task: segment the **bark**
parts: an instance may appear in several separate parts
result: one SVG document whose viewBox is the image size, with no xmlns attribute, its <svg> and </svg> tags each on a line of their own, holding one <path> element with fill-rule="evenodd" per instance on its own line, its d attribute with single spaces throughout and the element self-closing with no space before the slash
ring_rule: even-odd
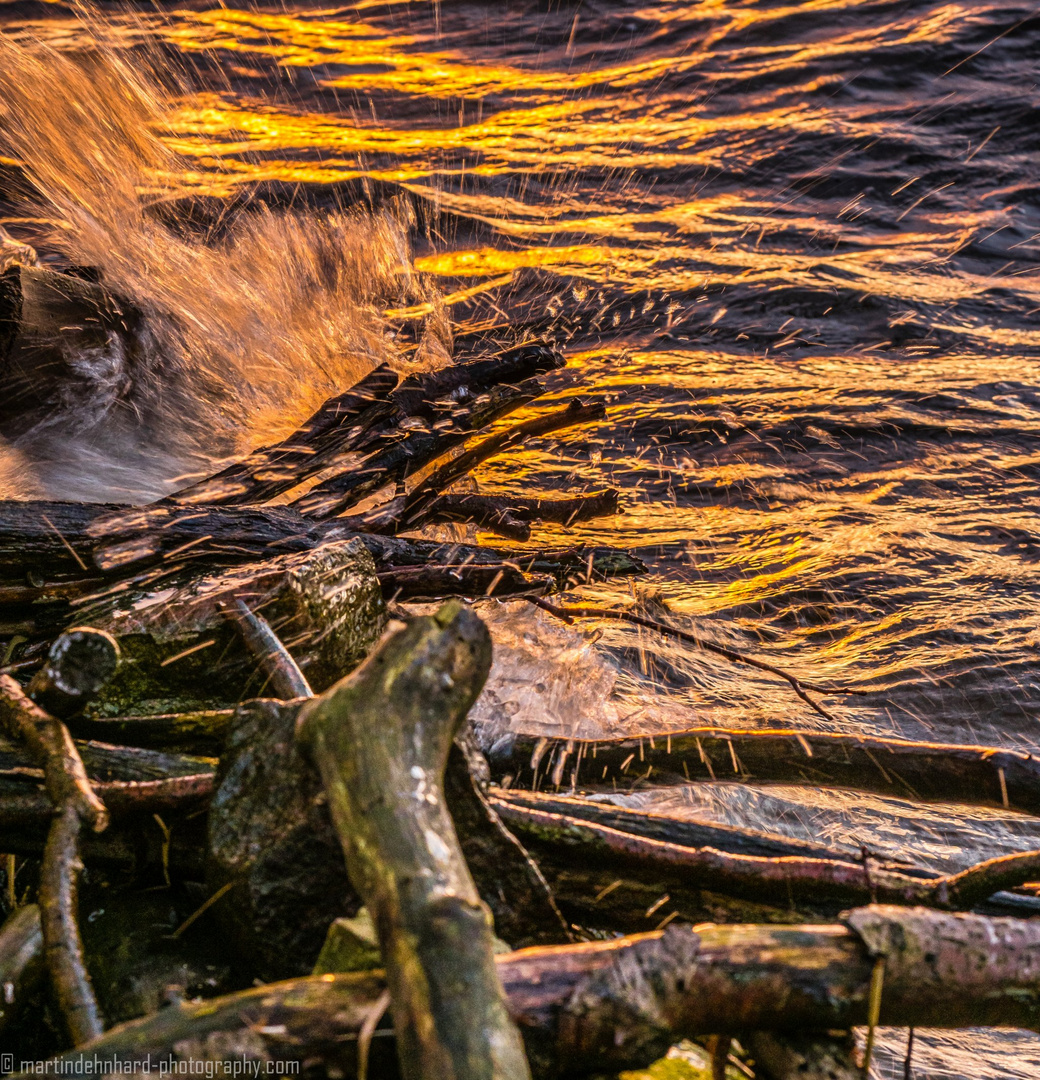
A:
<svg viewBox="0 0 1040 1080">
<path fill-rule="evenodd" d="M 491 663 L 491 642 L 485 625 L 466 608 L 452 604 L 390 636 L 353 676 L 301 710 L 298 730 L 321 772 L 351 877 L 376 923 L 386 968 L 403 1077 L 425 1080 L 528 1077 L 529 1072 L 519 1035 L 509 1016 L 495 966 L 491 918 L 473 883 L 444 801 L 443 778 L 451 746 L 484 683 Z"/>
<path fill-rule="evenodd" d="M 699 728 L 670 734 L 606 740 L 550 740 L 533 736 L 508 736 L 492 747 L 489 756 L 495 775 L 510 774 L 517 782 L 534 785 L 537 773 L 558 783 L 596 784 L 635 778 L 651 767 L 658 782 L 713 779 L 761 783 L 803 783 L 838 786 L 911 798 L 1008 807 L 1033 813 L 1040 812 L 1040 758 L 1025 751 L 983 746 L 904 741 L 870 736 L 853 736 L 806 731 Z"/>
<path fill-rule="evenodd" d="M 786 926 L 736 925 L 669 926 L 665 931 L 606 941 L 526 950 L 498 957 L 497 967 L 538 1077 L 577 1076 L 646 1067 L 679 1039 L 721 1033 L 847 1030 L 868 1020 L 874 960 L 883 955 L 886 964 L 879 1021 L 883 1024 L 948 1028 L 986 1025 L 1040 1029 L 1040 924 L 1030 921 L 877 906 L 853 910 L 843 924 Z M 113 1030 L 83 1054 L 111 1055 L 118 1060 L 216 1060 L 305 1061 L 348 1078 L 356 1077 L 357 1033 L 386 986 L 379 973 L 304 978 L 261 987 L 200 1004 L 175 1007 Z M 371 1075 L 393 1075 L 393 1057 L 385 1025 L 374 1038 Z M 70 1053 L 49 1068 L 54 1076 L 78 1057 Z"/>
</svg>

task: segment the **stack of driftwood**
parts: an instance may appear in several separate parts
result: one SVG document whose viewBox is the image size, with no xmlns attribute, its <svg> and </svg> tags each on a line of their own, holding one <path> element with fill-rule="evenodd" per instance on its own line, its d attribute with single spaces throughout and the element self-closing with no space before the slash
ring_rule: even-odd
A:
<svg viewBox="0 0 1040 1080">
<path fill-rule="evenodd" d="M 628 611 L 560 605 L 544 598 L 590 579 L 641 572 L 637 559 L 611 548 L 505 549 L 414 537 L 433 522 L 473 523 L 514 543 L 528 541 L 532 521 L 568 523 L 616 512 L 617 492 L 599 491 L 556 500 L 457 493 L 457 483 L 489 456 L 602 416 L 602 406 L 572 401 L 517 425 L 486 427 L 545 392 L 539 377 L 562 364 L 552 348 L 535 344 L 403 381 L 384 368 L 325 405 L 291 438 L 147 508 L 30 502 L 0 504 L 0 616 L 8 646 L 0 687 L 0 836 L 7 920 L 0 929 L 0 1041 L 18 1072 L 124 1071 L 400 1076 L 428 1080 L 597 1074 L 647 1066 L 683 1038 L 708 1046 L 715 1076 L 859 1076 L 869 1064 L 872 1035 L 857 1049 L 853 1026 L 1040 1025 L 1040 905 L 1026 885 L 1040 876 L 1040 852 L 1006 857 L 948 878 L 750 830 L 670 820 L 579 797 L 581 792 L 650 775 L 662 783 L 718 777 L 837 785 L 924 798 L 1040 810 L 1040 766 L 1028 753 L 798 732 L 701 730 L 604 742 L 505 737 L 481 754 L 466 722 L 491 668 L 491 635 L 469 601 L 490 597 L 530 601 L 560 619 L 623 617 L 665 634 L 681 632 Z M 783 678 L 814 708 L 832 690 L 686 634 L 687 640 Z M 357 508 L 391 484 L 397 491 L 364 513 Z"/>
</svg>

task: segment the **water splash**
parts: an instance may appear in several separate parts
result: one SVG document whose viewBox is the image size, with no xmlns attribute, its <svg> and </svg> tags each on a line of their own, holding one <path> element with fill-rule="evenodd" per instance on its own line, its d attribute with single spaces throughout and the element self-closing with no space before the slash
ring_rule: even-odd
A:
<svg viewBox="0 0 1040 1080">
<path fill-rule="evenodd" d="M 50 223 L 40 248 L 69 265 L 95 268 L 118 311 L 88 348 L 67 326 L 39 327 L 30 341 L 15 342 L 22 364 L 37 365 L 52 357 L 70 381 L 46 396 L 46 406 L 26 430 L 6 430 L 11 448 L 0 474 L 18 478 L 11 495 L 41 494 L 79 500 L 143 501 L 165 494 L 186 477 L 208 473 L 220 460 L 288 433 L 324 400 L 384 361 L 399 367 L 444 362 L 448 335 L 434 298 L 411 270 L 405 207 L 398 204 L 380 212 L 295 213 L 256 206 L 206 235 L 190 235 L 165 223 L 154 208 L 186 191 L 190 167 L 162 141 L 174 98 L 113 48 L 102 45 L 71 55 L 38 41 L 25 44 L 0 37 L 0 151 L 16 160 L 31 189 L 26 198 L 33 214 Z M 418 299 L 433 307 L 420 348 L 409 357 L 391 340 L 382 310 Z M 32 475 L 28 484 L 21 468 L 28 462 Z"/>
</svg>

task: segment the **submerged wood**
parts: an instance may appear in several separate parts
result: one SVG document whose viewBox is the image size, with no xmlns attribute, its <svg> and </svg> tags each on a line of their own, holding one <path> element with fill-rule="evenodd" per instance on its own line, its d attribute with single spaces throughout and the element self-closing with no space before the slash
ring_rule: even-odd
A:
<svg viewBox="0 0 1040 1080">
<path fill-rule="evenodd" d="M 443 781 L 449 751 L 491 668 L 491 641 L 486 627 L 472 612 L 456 603 L 387 637 L 355 674 L 301 710 L 298 730 L 320 770 L 350 875 L 374 920 L 386 968 L 402 1075 L 407 1080 L 522 1080 L 530 1074 L 519 1035 L 510 1017 L 495 967 L 492 922 L 471 877 L 445 803 Z"/>
<path fill-rule="evenodd" d="M 636 779 L 651 769 L 659 783 L 709 779 L 761 783 L 800 783 L 846 787 L 908 798 L 996 806 L 1040 813 L 1040 758 L 1025 751 L 988 746 L 933 743 L 784 729 L 748 730 L 705 727 L 676 732 L 607 740 L 564 740 L 521 735 L 503 738 L 490 750 L 489 760 L 496 775 L 511 774 L 518 783 L 534 784 L 536 776 L 566 778 L 570 787 L 576 768 L 578 786 Z"/>
<path fill-rule="evenodd" d="M 1040 1029 L 1040 925 L 1035 921 L 939 913 L 927 910 L 875 906 L 852 910 L 841 924 L 785 926 L 739 925 L 669 926 L 665 931 L 600 942 L 525 950 L 498 957 L 497 967 L 537 1077 L 579 1076 L 647 1066 L 683 1037 L 760 1031 L 842 1031 L 868 1021 L 872 975 L 878 958 L 886 962 L 879 1023 L 943 1028 L 988 1025 Z M 306 1061 L 351 1079 L 357 1075 L 358 1032 L 386 986 L 379 973 L 305 978 L 260 987 L 197 1005 L 176 1006 L 114 1030 L 83 1053 L 102 1053 L 122 1062 L 154 1058 L 235 1060 L 246 1047 L 259 1061 Z M 381 1025 L 373 1042 L 370 1076 L 394 1076 L 394 1059 L 388 1031 Z M 79 1057 L 68 1053 L 50 1068 L 53 1076 Z"/>
<path fill-rule="evenodd" d="M 968 910 L 1002 890 L 1018 887 L 1040 876 L 1040 852 L 1033 851 L 993 858 L 956 874 L 927 877 L 902 873 L 867 862 L 858 863 L 842 858 L 793 855 L 773 857 L 725 851 L 709 846 L 690 847 L 628 832 L 599 823 L 498 800 L 495 804 L 505 822 L 536 855 L 546 853 L 571 866 L 592 867 L 597 864 L 684 891 L 700 889 L 780 906 L 786 903 L 825 910 L 878 901 L 899 904 L 922 904 L 950 910 Z"/>
</svg>

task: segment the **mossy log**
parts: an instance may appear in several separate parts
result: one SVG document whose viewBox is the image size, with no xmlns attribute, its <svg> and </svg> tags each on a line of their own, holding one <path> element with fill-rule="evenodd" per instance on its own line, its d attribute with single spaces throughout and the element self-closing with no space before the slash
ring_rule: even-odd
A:
<svg viewBox="0 0 1040 1080">
<path fill-rule="evenodd" d="M 491 663 L 491 639 L 486 627 L 469 609 L 454 603 L 389 635 L 354 675 L 302 708 L 297 732 L 320 770 L 349 872 L 375 923 L 386 968 L 402 1076 L 410 1080 L 522 1080 L 530 1075 L 522 1041 L 507 1008 L 495 964 L 491 913 L 481 900 L 468 869 L 444 798 L 443 779 L 450 749 L 486 679 Z"/>
<path fill-rule="evenodd" d="M 1040 923 L 1030 921 L 877 906 L 854 910 L 839 924 L 786 926 L 736 925 L 669 926 L 665 931 L 600 942 L 525 950 L 498 957 L 497 968 L 537 1077 L 582 1076 L 647 1066 L 680 1039 L 722 1033 L 848 1030 L 869 1020 L 872 984 L 880 960 L 884 963 L 879 1022 L 888 1025 L 952 1028 L 992 1025 L 1040 1030 Z M 317 976 L 264 986 L 197 1005 L 175 1006 L 112 1031 L 81 1053 L 110 1056 L 121 1062 L 206 1060 L 300 1062 L 349 1079 L 357 1076 L 358 1033 L 387 986 L 379 973 Z M 395 1076 L 392 1040 L 384 1023 L 374 1032 L 369 1076 Z M 79 1057 L 69 1053 L 49 1068 L 55 1077 Z"/>
<path fill-rule="evenodd" d="M 372 558 L 366 546 L 356 540 L 333 541 L 306 553 L 290 555 L 196 579 L 183 587 L 119 593 L 90 611 L 91 622 L 116 637 L 126 657 L 122 669 L 89 710 L 92 716 L 173 711 L 187 707 L 210 708 L 263 694 L 268 676 L 253 650 L 243 638 L 236 620 L 239 603 L 264 618 L 276 631 L 312 685 L 323 690 L 352 669 L 369 650 L 385 626 L 386 610 Z"/>
<path fill-rule="evenodd" d="M 876 737 L 778 729 L 750 730 L 706 728 L 605 740 L 551 739 L 511 734 L 502 738 L 487 752 L 495 777 L 509 776 L 515 781 L 534 788 L 540 783 L 587 787 L 653 776 L 659 783 L 709 779 L 761 783 L 801 783 L 871 791 L 906 798 L 998 806 L 1040 814 L 1040 756 L 1025 751 L 989 746 L 918 742 Z"/>
</svg>

